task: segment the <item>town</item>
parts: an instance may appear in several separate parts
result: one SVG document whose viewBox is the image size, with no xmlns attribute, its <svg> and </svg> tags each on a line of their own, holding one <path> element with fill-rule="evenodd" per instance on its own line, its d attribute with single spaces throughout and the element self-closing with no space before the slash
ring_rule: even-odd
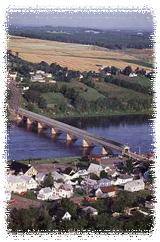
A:
<svg viewBox="0 0 160 242">
<path fill-rule="evenodd" d="M 102 155 L 91 155 L 86 157 L 73 158 L 66 158 L 67 162 L 59 161 L 55 159 L 50 163 L 40 162 L 32 160 L 18 162 L 16 161 L 10 161 L 7 171 L 7 183 L 8 181 L 7 193 L 8 205 L 11 210 L 11 217 L 9 222 L 16 230 L 16 215 L 18 212 L 31 209 L 30 207 L 37 209 L 45 210 L 47 214 L 41 216 L 47 216 L 50 222 L 43 225 L 46 230 L 50 225 L 52 229 L 60 228 L 61 229 L 85 229 L 91 227 L 87 223 L 88 217 L 90 222 L 93 218 L 95 222 L 92 226 L 96 229 L 122 229 L 120 220 L 130 221 L 134 221 L 134 217 L 138 216 L 143 217 L 139 225 L 141 229 L 147 229 L 151 221 L 152 210 L 154 206 L 153 181 L 153 175 L 150 170 L 150 166 L 153 162 L 154 155 L 145 157 L 143 161 L 135 161 L 121 155 L 117 156 L 110 155 L 106 156 Z M 116 220 L 115 225 L 107 224 L 105 226 L 104 221 L 99 222 L 105 215 L 111 219 Z M 20 228 L 25 230 L 25 218 L 22 214 Z M 123 229 L 128 229 L 134 224 L 128 225 L 127 222 Z M 30 229 L 31 224 L 28 220 L 27 228 Z M 148 224 L 140 224 L 144 219 Z M 81 224 L 81 219 L 86 221 Z"/>
</svg>

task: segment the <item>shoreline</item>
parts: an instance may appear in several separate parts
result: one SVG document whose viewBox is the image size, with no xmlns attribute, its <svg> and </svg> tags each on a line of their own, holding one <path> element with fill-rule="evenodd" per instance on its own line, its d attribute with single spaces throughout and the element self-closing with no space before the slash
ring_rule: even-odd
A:
<svg viewBox="0 0 160 242">
<path fill-rule="evenodd" d="M 103 112 L 96 113 L 84 113 L 80 114 L 76 113 L 68 115 L 62 114 L 58 115 L 58 114 L 54 116 L 48 115 L 41 113 L 37 113 L 37 114 L 46 116 L 47 117 L 52 119 L 63 120 L 65 119 L 88 118 L 107 117 L 113 117 L 120 116 L 118 117 L 125 116 L 142 116 L 144 115 L 148 117 L 149 119 L 154 118 L 155 118 L 154 111 L 144 111 L 140 112 L 136 111 L 129 111 L 127 112 L 118 111 L 114 112 L 101 113 Z M 16 121 L 15 115 L 12 113 L 11 112 L 8 116 L 8 120 L 7 121 L 11 122 Z"/>
</svg>

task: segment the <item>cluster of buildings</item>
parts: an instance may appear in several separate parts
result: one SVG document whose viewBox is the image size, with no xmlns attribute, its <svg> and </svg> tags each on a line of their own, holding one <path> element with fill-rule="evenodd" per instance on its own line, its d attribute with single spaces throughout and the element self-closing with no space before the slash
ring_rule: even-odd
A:
<svg viewBox="0 0 160 242">
<path fill-rule="evenodd" d="M 56 82 L 53 78 L 52 74 L 50 73 L 46 73 L 45 71 L 39 70 L 34 71 L 36 72 L 31 72 L 29 73 L 31 77 L 31 82 L 35 82 L 46 83 L 56 83 Z"/>
<path fill-rule="evenodd" d="M 91 216 L 95 216 L 98 214 L 98 210 L 91 206 L 91 203 L 97 200 L 109 197 L 113 198 L 117 196 L 119 191 L 123 191 L 134 192 L 144 190 L 146 186 L 145 183 L 145 179 L 142 177 L 137 178 L 134 174 L 129 175 L 127 174 L 121 174 L 114 164 L 110 165 L 103 165 L 94 163 L 90 163 L 87 169 L 79 169 L 68 167 L 62 171 L 55 167 L 49 172 L 39 172 L 34 166 L 21 163 L 14 161 L 8 165 L 7 176 L 7 196 L 8 202 L 11 198 L 11 194 L 18 194 L 22 196 L 26 194 L 28 191 L 32 191 L 35 195 L 37 200 L 42 201 L 48 201 L 59 202 L 63 198 L 69 198 L 80 206 L 82 213 L 87 214 Z M 60 216 L 62 220 L 70 220 L 71 216 L 66 210 L 56 211 L 53 216 L 53 220 L 56 219 L 56 216 Z M 53 182 L 52 186 L 44 186 L 44 182 L 48 175 L 53 178 Z M 145 208 L 153 208 L 152 202 L 146 201 Z M 83 205 L 81 204 L 85 202 L 89 202 L 89 204 Z M 126 210 L 129 214 L 131 211 Z M 78 196 L 78 203 L 76 200 Z M 103 171 L 103 177 L 101 176 Z"/>
<path fill-rule="evenodd" d="M 36 195 L 38 200 L 55 200 L 63 198 L 70 198 L 75 196 L 75 191 L 79 190 L 83 191 L 86 196 L 92 194 L 92 197 L 98 198 L 115 197 L 119 189 L 131 192 L 139 191 L 145 189 L 145 184 L 143 178 L 135 179 L 134 175 L 122 174 L 112 165 L 110 167 L 93 163 L 90 163 L 88 169 L 76 170 L 72 170 L 66 174 L 65 170 L 60 172 L 56 170 L 51 171 L 50 174 L 53 179 L 53 187 L 43 187 L 42 185 L 48 174 L 41 172 L 39 172 L 32 166 L 13 161 L 10 165 L 9 164 L 7 177 L 8 185 L 7 192 L 14 193 L 22 194 L 30 190 L 35 190 Z M 104 178 L 101 177 L 101 172 L 107 176 Z"/>
</svg>

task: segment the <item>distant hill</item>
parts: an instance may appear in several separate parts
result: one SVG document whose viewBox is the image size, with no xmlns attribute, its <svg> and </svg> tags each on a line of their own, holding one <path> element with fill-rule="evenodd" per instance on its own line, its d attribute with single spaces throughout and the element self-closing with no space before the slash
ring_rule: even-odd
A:
<svg viewBox="0 0 160 242">
<path fill-rule="evenodd" d="M 151 48 L 152 44 L 151 36 L 151 32 L 147 31 L 143 31 L 141 32 L 137 31 L 121 30 L 102 30 L 90 28 L 60 27 L 44 26 L 40 27 L 26 26 L 9 26 L 8 31 L 10 35 L 14 35 L 19 36 L 34 38 L 46 40 L 51 40 L 69 43 L 76 43 L 94 45 L 110 49 L 118 49 L 133 48 L 140 49 L 147 48 Z"/>
</svg>

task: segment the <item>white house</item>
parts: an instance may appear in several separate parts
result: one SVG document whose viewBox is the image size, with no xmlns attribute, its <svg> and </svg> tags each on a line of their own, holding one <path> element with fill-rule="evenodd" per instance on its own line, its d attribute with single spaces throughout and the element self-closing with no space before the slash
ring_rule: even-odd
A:
<svg viewBox="0 0 160 242">
<path fill-rule="evenodd" d="M 23 87 L 23 91 L 29 90 L 29 89 L 28 85 L 27 87 Z"/>
<path fill-rule="evenodd" d="M 47 81 L 50 83 L 54 83 L 55 85 L 56 81 L 57 80 L 50 79 Z"/>
<path fill-rule="evenodd" d="M 87 170 L 89 174 L 93 173 L 97 175 L 98 176 L 100 176 L 100 174 L 103 169 L 103 167 L 102 166 L 97 164 L 91 163 L 89 167 L 88 166 L 88 170 Z"/>
<path fill-rule="evenodd" d="M 34 82 L 45 82 L 45 80 L 43 76 L 39 75 L 35 75 L 31 77 L 31 81 Z"/>
<path fill-rule="evenodd" d="M 116 194 L 116 188 L 113 186 L 109 186 L 111 187 L 102 187 L 97 189 L 95 193 L 96 197 L 99 198 L 114 197 Z"/>
<path fill-rule="evenodd" d="M 125 175 L 121 175 L 116 179 L 118 180 L 114 181 L 114 185 L 122 185 L 133 180 L 133 176 Z"/>
<path fill-rule="evenodd" d="M 24 180 L 27 188 L 27 189 L 31 190 L 29 189 L 36 189 L 38 186 L 38 184 L 32 177 L 23 175 L 19 177 L 23 180 Z"/>
<path fill-rule="evenodd" d="M 49 187 L 44 187 L 46 188 L 42 188 L 39 192 L 37 196 L 37 199 L 42 200 L 48 200 L 52 197 L 53 193 L 52 189 Z"/>
<path fill-rule="evenodd" d="M 134 180 L 126 183 L 124 186 L 124 190 L 127 191 L 133 192 L 137 191 L 144 190 L 145 186 L 143 179 L 137 179 L 139 180 Z"/>
<path fill-rule="evenodd" d="M 45 71 L 39 70 L 38 71 L 37 69 L 36 74 L 39 74 L 44 75 L 45 73 Z"/>
<path fill-rule="evenodd" d="M 95 187 L 95 188 L 104 187 L 108 187 L 112 185 L 112 181 L 106 178 L 105 178 L 98 180 L 97 184 L 98 183 Z"/>
<path fill-rule="evenodd" d="M 65 198 L 69 198 L 73 196 L 73 187 L 71 185 L 67 184 L 63 184 L 63 185 L 59 187 L 58 192 L 59 196 Z"/>
<path fill-rule="evenodd" d="M 88 171 L 84 169 L 85 170 L 80 170 L 76 172 L 76 173 L 72 175 L 71 179 L 73 179 L 81 177 L 87 177 L 88 175 Z"/>
<path fill-rule="evenodd" d="M 51 173 L 54 180 L 55 181 L 61 180 L 64 181 L 65 180 L 65 176 L 64 175 L 57 172 L 58 171 L 54 171 Z"/>
<path fill-rule="evenodd" d="M 52 74 L 50 73 L 47 73 L 43 74 L 46 78 L 52 78 Z"/>
<path fill-rule="evenodd" d="M 25 181 L 18 176 L 12 175 L 8 175 L 7 177 L 8 187 L 7 185 L 7 190 L 10 192 L 19 193 L 19 194 L 23 192 L 26 192 L 27 191 L 27 187 Z"/>
<path fill-rule="evenodd" d="M 38 173 L 35 177 L 35 179 L 39 184 L 44 181 L 44 180 L 46 176 L 46 174 L 41 172 L 42 173 Z"/>
<path fill-rule="evenodd" d="M 13 72 L 9 73 L 9 78 L 13 79 L 11 80 L 16 80 L 17 76 L 17 72 Z"/>
<path fill-rule="evenodd" d="M 36 181 L 31 177 L 23 175 L 19 176 L 12 175 L 8 175 L 7 177 L 8 185 L 8 191 L 17 193 L 21 194 L 19 193 L 25 192 L 29 189 L 33 189 L 37 188 L 38 185 Z"/>
<path fill-rule="evenodd" d="M 107 175 L 112 176 L 110 177 L 114 178 L 119 175 L 119 172 L 115 169 L 111 169 L 106 171 Z"/>
<path fill-rule="evenodd" d="M 135 73 L 131 73 L 130 72 L 129 77 L 136 77 L 138 75 Z"/>
<path fill-rule="evenodd" d="M 97 181 L 95 180 L 93 180 L 89 178 L 87 179 L 86 179 L 81 182 L 81 186 L 83 186 L 85 188 L 93 188 L 97 185 Z"/>
<path fill-rule="evenodd" d="M 63 215 L 62 220 L 71 220 L 71 214 L 68 212 L 67 212 Z"/>
</svg>

